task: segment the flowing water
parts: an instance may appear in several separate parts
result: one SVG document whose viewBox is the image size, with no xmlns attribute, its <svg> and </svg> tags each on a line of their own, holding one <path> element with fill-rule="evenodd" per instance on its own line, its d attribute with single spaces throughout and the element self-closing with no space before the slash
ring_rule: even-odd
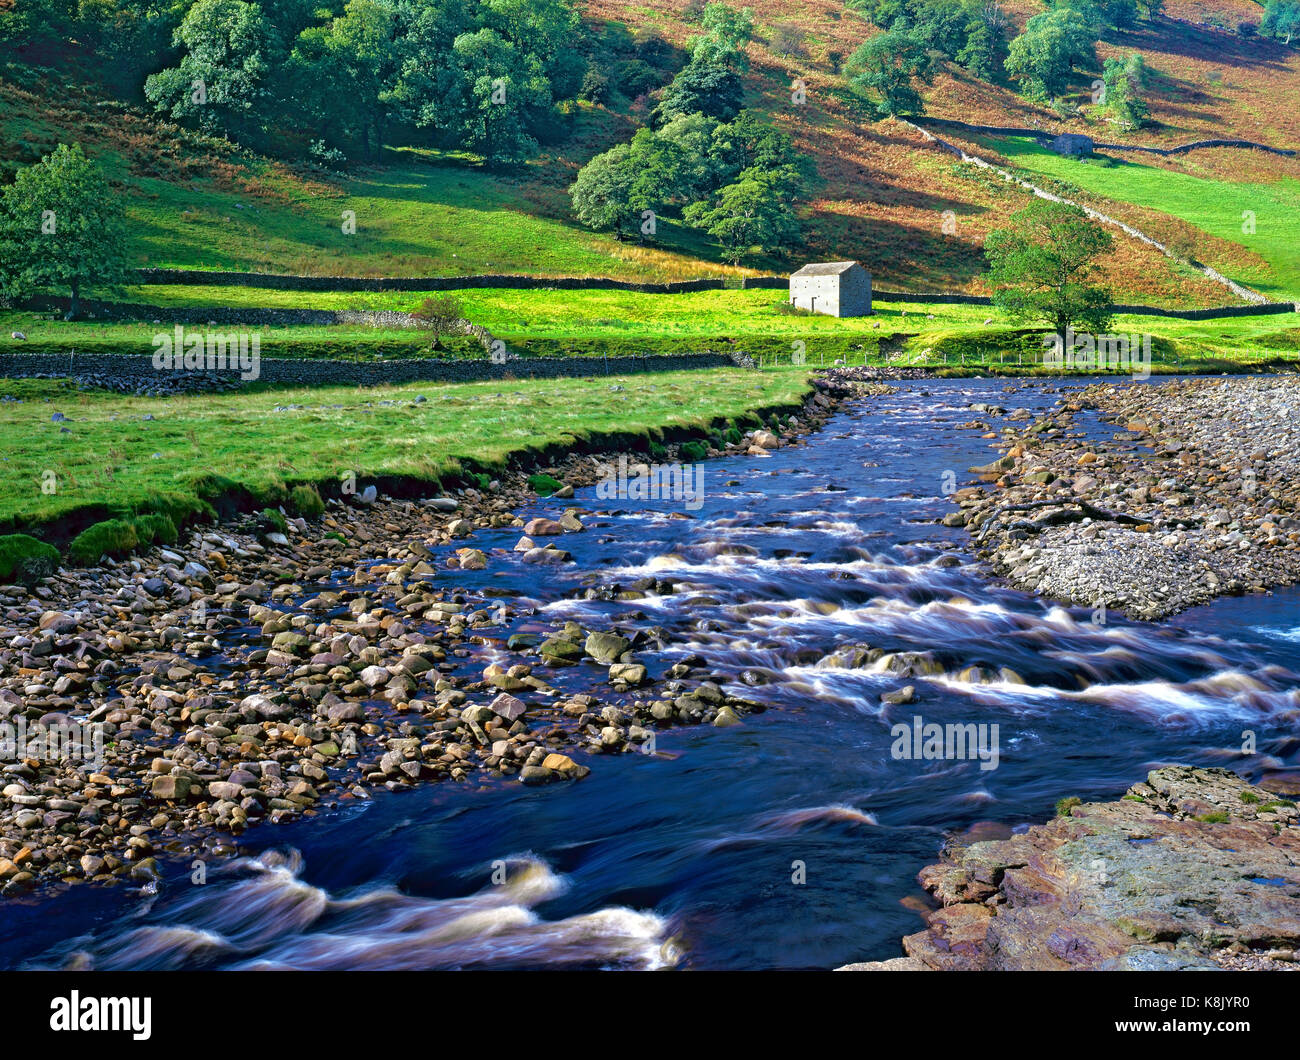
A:
<svg viewBox="0 0 1300 1060">
<path fill-rule="evenodd" d="M 1231 767 L 1257 780 L 1300 759 L 1300 591 L 1222 600 L 1161 623 L 1137 623 L 1043 602 L 988 581 L 964 551 L 965 533 L 936 523 L 952 506 L 942 492 L 947 470 L 963 485 L 994 452 L 966 423 L 974 401 L 1043 411 L 1059 397 L 1061 385 L 956 379 L 913 383 L 840 413 L 809 445 L 706 463 L 702 506 L 599 500 L 587 489 L 572 502 L 539 502 L 531 514 L 554 514 L 573 503 L 607 511 L 562 541 L 577 563 L 541 569 L 498 554 L 484 572 L 448 571 L 446 578 L 474 593 L 510 596 L 535 613 L 514 619 L 507 632 L 573 619 L 587 626 L 662 626 L 674 648 L 644 656 L 654 676 L 692 652 L 730 679 L 729 690 L 768 706 L 739 726 L 665 729 L 656 735 L 657 754 L 596 757 L 586 780 L 531 789 L 507 778 L 436 784 L 347 803 L 308 820 L 247 831 L 241 858 L 211 867 L 206 885 L 190 884 L 188 864 L 169 862 L 167 883 L 142 889 L 85 887 L 0 910 L 0 963 L 10 966 L 125 968 L 818 968 L 900 954 L 899 938 L 920 928 L 915 877 L 954 830 L 1000 835 L 1050 816 L 1059 797 L 1113 798 L 1155 766 L 1174 762 Z M 998 759 L 917 759 L 894 756 L 892 725 L 924 722 L 998 726 Z M 931 653 L 943 672 L 903 679 L 878 662 L 849 669 L 826 658 L 849 645 Z M 581 599 L 586 587 L 629 583 L 648 574 L 673 579 L 679 591 L 629 602 Z M 586 665 L 558 673 L 556 684 L 609 696 L 601 670 Z M 519 531 L 477 531 L 475 546 L 512 548 Z M 880 693 L 914 684 L 916 704 L 882 706 Z M 1242 754 L 1244 730 L 1255 733 L 1257 754 Z M 957 677 L 976 665 L 984 680 Z M 1100 443 L 1111 429 L 1089 424 Z"/>
</svg>

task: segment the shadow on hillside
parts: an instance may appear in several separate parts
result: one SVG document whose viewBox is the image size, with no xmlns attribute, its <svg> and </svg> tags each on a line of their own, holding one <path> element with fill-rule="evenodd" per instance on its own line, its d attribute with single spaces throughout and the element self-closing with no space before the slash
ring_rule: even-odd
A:
<svg viewBox="0 0 1300 1060">
<path fill-rule="evenodd" d="M 829 212 L 822 215 L 818 235 L 827 242 L 824 248 L 819 241 L 808 244 L 812 260 L 822 257 L 859 260 L 873 275 L 873 282 L 882 289 L 942 291 L 966 289 L 980 276 L 985 266 L 981 249 L 957 235 L 945 235 L 939 229 L 905 224 L 879 218 Z"/>
<path fill-rule="evenodd" d="M 1260 37 L 1248 39 L 1229 34 L 1215 33 L 1187 25 L 1163 20 L 1158 30 L 1140 28 L 1126 31 L 1113 29 L 1102 39 L 1119 47 L 1140 48 L 1154 55 L 1167 55 L 1202 61 L 1214 65 L 1258 69 L 1262 66 L 1282 70 L 1286 69 L 1286 59 L 1295 53 L 1284 46 Z"/>
</svg>

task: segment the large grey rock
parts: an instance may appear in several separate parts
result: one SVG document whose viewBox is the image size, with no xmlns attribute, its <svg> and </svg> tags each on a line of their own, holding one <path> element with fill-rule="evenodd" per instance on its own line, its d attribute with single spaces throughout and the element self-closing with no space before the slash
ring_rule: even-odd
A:
<svg viewBox="0 0 1300 1060">
<path fill-rule="evenodd" d="M 1300 944 L 1300 834 L 1295 806 L 1225 770 L 1172 767 L 1156 770 L 1118 802 L 1074 805 L 1066 815 L 1007 839 L 951 845 L 942 862 L 922 870 L 919 881 L 943 906 L 927 915 L 927 929 L 903 939 L 905 953 L 932 969 L 951 970 L 1217 968 L 1226 946 L 1242 950 L 1295 950 Z"/>
</svg>

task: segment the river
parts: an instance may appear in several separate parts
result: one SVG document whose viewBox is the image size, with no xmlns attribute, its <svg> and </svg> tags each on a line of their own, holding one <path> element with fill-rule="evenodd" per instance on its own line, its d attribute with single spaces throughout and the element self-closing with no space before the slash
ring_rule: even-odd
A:
<svg viewBox="0 0 1300 1060">
<path fill-rule="evenodd" d="M 185 861 L 161 859 L 169 876 L 161 886 L 75 887 L 55 896 L 8 902 L 0 915 L 0 963 L 7 967 L 186 968 L 821 968 L 900 955 L 900 937 L 919 929 L 917 871 L 934 860 L 947 834 L 972 828 L 993 837 L 1047 818 L 1059 797 L 1115 798 L 1153 766 L 1176 762 L 1230 767 L 1255 780 L 1298 763 L 1300 591 L 1222 600 L 1160 623 L 1137 623 L 1037 600 L 989 581 L 962 550 L 966 532 L 937 524 L 952 507 L 943 484 L 975 482 L 967 468 L 992 460 L 991 444 L 966 427 L 976 401 L 1043 411 L 1072 383 L 925 379 L 843 410 L 806 445 L 705 463 L 703 505 L 597 501 L 589 488 L 572 501 L 540 501 L 526 514 L 557 514 L 570 504 L 606 511 L 561 541 L 576 563 L 539 569 L 508 552 L 483 571 L 448 571 L 471 592 L 511 597 L 525 609 L 501 634 L 567 621 L 664 627 L 675 647 L 643 657 L 655 676 L 691 652 L 765 710 L 732 727 L 671 728 L 656 734 L 656 753 L 582 758 L 594 771 L 582 781 L 533 788 L 502 778 L 435 784 L 348 802 L 311 818 L 245 832 L 239 858 L 209 867 L 205 885 L 192 885 Z M 898 758 L 891 726 L 923 721 L 998 726 L 998 761 Z M 932 653 L 943 673 L 903 678 L 877 665 L 831 666 L 826 657 L 849 645 Z M 677 593 L 627 601 L 580 598 L 589 586 L 624 584 L 650 574 L 679 582 Z M 602 671 L 588 665 L 560 672 L 556 684 L 610 696 Z M 478 530 L 475 547 L 512 549 L 518 530 Z M 916 703 L 886 707 L 878 697 L 907 683 L 917 688 Z M 1244 730 L 1255 733 L 1256 754 L 1242 754 Z M 976 665 L 981 682 L 955 676 Z"/>
</svg>

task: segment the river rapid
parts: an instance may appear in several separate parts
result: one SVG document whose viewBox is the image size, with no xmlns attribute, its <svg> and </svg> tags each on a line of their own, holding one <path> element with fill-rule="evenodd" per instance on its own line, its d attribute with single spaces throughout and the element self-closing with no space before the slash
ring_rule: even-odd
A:
<svg viewBox="0 0 1300 1060">
<path fill-rule="evenodd" d="M 0 908 L 0 962 L 4 967 L 406 969 L 465 968 L 818 969 L 901 954 L 899 938 L 921 928 L 916 875 L 954 831 L 997 837 L 1049 817 L 1058 798 L 1113 799 L 1159 764 L 1225 765 L 1256 781 L 1295 768 L 1300 757 L 1300 590 L 1222 600 L 1157 624 L 1040 601 L 992 582 L 963 550 L 966 531 L 938 525 L 953 506 L 944 489 L 977 481 L 967 469 L 994 459 L 990 442 L 968 427 L 974 402 L 1044 411 L 1078 382 L 926 379 L 847 407 L 804 445 L 705 463 L 702 504 L 600 500 L 587 488 L 570 501 L 540 501 L 523 515 L 556 515 L 571 504 L 588 509 L 585 532 L 561 539 L 577 562 L 559 567 L 528 566 L 507 550 L 481 571 L 445 572 L 468 591 L 511 599 L 520 612 L 499 634 L 535 631 L 572 619 L 588 627 L 661 626 L 673 648 L 642 656 L 654 676 L 693 653 L 730 689 L 767 707 L 737 726 L 662 729 L 652 755 L 576 756 L 593 771 L 583 780 L 534 788 L 501 777 L 386 791 L 283 826 L 261 825 L 240 837 L 240 857 L 208 866 L 206 884 L 191 883 L 189 863 L 161 858 L 167 880 L 146 886 L 76 886 L 52 897 L 13 901 Z M 997 726 L 997 759 L 902 757 L 891 727 L 924 723 Z M 930 653 L 938 672 L 902 677 L 881 660 L 844 665 L 851 646 Z M 676 581 L 678 592 L 624 602 L 588 588 L 626 584 L 649 575 Z M 548 676 L 558 687 L 610 697 L 603 670 L 586 664 Z M 477 530 L 475 548 L 512 550 L 518 530 Z M 913 685 L 916 702 L 889 706 L 880 695 Z M 1255 754 L 1243 754 L 1244 732 L 1254 733 Z M 471 663 L 494 661 L 490 644 Z"/>
</svg>

